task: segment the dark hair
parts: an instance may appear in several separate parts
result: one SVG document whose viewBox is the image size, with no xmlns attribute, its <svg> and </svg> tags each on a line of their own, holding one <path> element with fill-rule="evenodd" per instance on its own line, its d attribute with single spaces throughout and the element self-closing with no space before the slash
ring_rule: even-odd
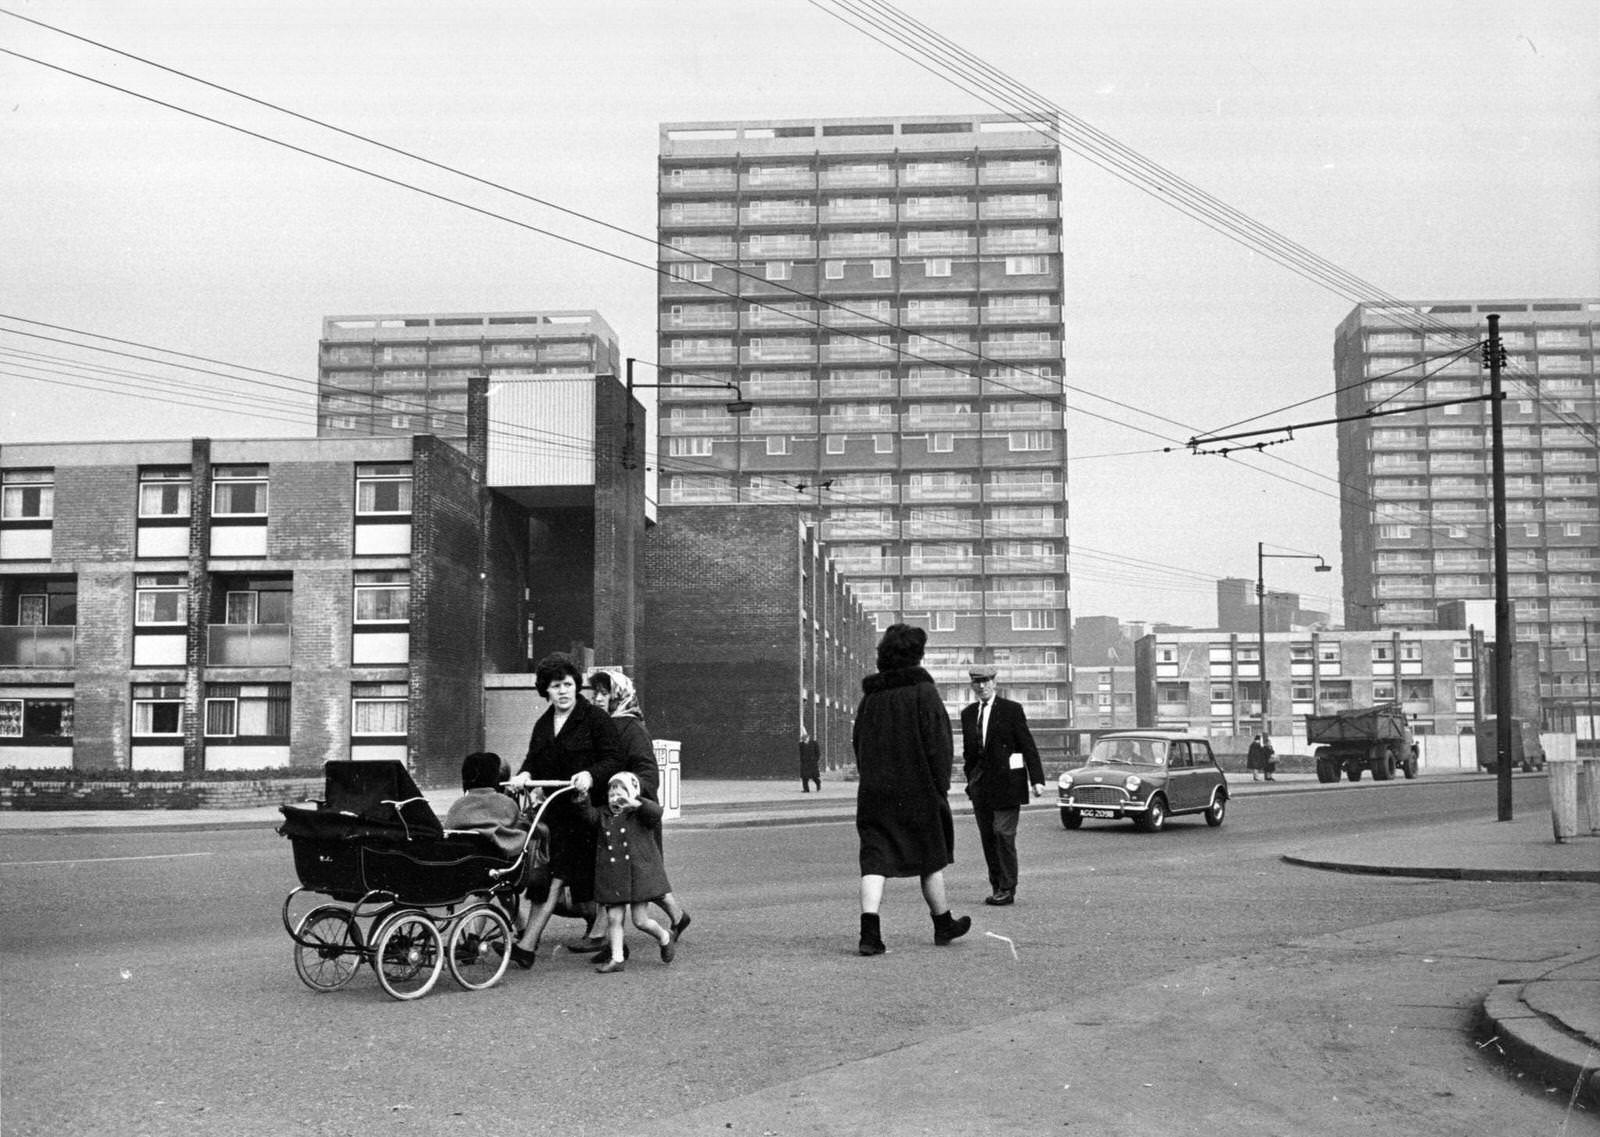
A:
<svg viewBox="0 0 1600 1137">
<path fill-rule="evenodd" d="M 897 622 L 886 629 L 877 647 L 877 666 L 879 671 L 897 670 L 919 665 L 923 657 L 927 634 L 924 628 Z"/>
<path fill-rule="evenodd" d="M 583 683 L 582 672 L 573 658 L 567 653 L 550 653 L 538 662 L 535 671 L 535 685 L 537 693 L 542 697 L 546 696 L 550 685 L 569 675 L 580 688 Z"/>
<path fill-rule="evenodd" d="M 462 786 L 464 792 L 480 788 L 496 788 L 509 777 L 509 767 L 496 752 L 475 752 L 466 756 L 462 765 Z"/>
<path fill-rule="evenodd" d="M 589 684 L 593 692 L 597 694 L 603 693 L 608 695 L 612 693 L 612 682 L 610 674 L 601 668 L 589 676 Z"/>
</svg>

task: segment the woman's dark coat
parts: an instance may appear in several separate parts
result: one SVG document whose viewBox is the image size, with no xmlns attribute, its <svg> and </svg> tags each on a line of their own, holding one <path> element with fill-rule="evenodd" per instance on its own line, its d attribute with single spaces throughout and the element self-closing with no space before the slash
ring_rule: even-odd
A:
<svg viewBox="0 0 1600 1137">
<path fill-rule="evenodd" d="M 863 679 L 864 697 L 857 711 L 853 737 L 859 780 L 856 824 L 860 843 L 860 873 L 892 877 L 921 876 L 936 872 L 953 862 L 954 828 L 948 800 L 953 762 L 951 721 L 932 677 L 920 666 L 878 672 Z"/>
<path fill-rule="evenodd" d="M 623 769 L 621 741 L 611 716 L 579 695 L 558 736 L 553 731 L 554 707 L 547 709 L 533 727 L 527 755 L 519 771 L 537 780 L 568 780 L 580 771 L 588 771 L 595 782 L 590 795 L 591 802 L 604 800 L 606 786 L 611 776 Z M 551 875 L 571 885 L 573 902 L 582 903 L 593 899 L 593 878 L 596 830 L 585 822 L 572 792 L 568 791 L 551 802 L 543 817 L 551 832 Z"/>
</svg>

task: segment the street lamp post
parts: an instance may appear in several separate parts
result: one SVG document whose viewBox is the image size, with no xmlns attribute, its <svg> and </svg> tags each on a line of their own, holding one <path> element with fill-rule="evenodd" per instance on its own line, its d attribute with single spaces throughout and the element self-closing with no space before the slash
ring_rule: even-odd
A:
<svg viewBox="0 0 1600 1137">
<path fill-rule="evenodd" d="M 753 408 L 753 404 L 744 398 L 738 384 L 730 381 L 723 381 L 703 383 L 636 383 L 634 379 L 634 365 L 641 361 L 628 356 L 625 360 L 625 381 L 627 398 L 625 406 L 625 435 L 622 450 L 622 466 L 632 469 L 636 461 L 635 425 L 632 413 L 634 389 L 655 388 L 724 390 L 732 392 L 733 396 L 725 405 L 730 415 L 738 416 L 749 413 Z M 646 361 L 646 366 L 653 366 Z"/>
<path fill-rule="evenodd" d="M 1263 738 L 1270 739 L 1271 725 L 1270 681 L 1268 677 L 1266 635 L 1264 568 L 1264 560 L 1268 558 L 1285 559 L 1309 559 L 1319 562 L 1314 568 L 1314 572 L 1331 572 L 1332 568 L 1320 554 L 1278 553 L 1270 554 L 1264 553 L 1264 542 L 1258 542 L 1256 590 L 1258 613 L 1258 667 L 1261 689 L 1261 723 Z"/>
</svg>

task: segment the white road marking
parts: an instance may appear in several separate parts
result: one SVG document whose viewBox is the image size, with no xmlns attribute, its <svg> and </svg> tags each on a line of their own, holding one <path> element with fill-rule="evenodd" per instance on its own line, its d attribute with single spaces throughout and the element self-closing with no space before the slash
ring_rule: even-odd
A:
<svg viewBox="0 0 1600 1137">
<path fill-rule="evenodd" d="M 126 861 L 139 861 L 214 856 L 212 852 L 193 852 L 189 853 L 74 859 L 62 860 L 47 860 L 16 862 L 0 862 L 0 868 L 17 867 L 51 866 L 100 863 Z"/>
</svg>

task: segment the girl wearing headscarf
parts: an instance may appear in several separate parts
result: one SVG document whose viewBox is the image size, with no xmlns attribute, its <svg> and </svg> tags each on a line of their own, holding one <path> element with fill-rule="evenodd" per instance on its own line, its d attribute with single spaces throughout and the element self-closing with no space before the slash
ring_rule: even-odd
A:
<svg viewBox="0 0 1600 1137">
<path fill-rule="evenodd" d="M 645 724 L 643 708 L 632 680 L 619 670 L 597 669 L 588 679 L 596 706 L 608 707 L 621 740 L 623 769 L 636 775 L 640 782 L 642 795 L 659 804 L 659 768 L 656 761 L 653 741 Z M 673 942 L 677 941 L 690 925 L 692 918 L 670 890 L 655 901 L 669 917 Z M 662 827 L 658 825 L 651 829 L 658 851 L 662 850 Z"/>
<path fill-rule="evenodd" d="M 586 817 L 598 830 L 595 859 L 595 900 L 605 911 L 608 954 L 596 969 L 600 974 L 624 971 L 625 961 L 623 922 L 625 911 L 630 912 L 634 926 L 657 940 L 663 964 L 673 961 L 675 949 L 673 934 L 649 915 L 649 903 L 671 890 L 660 855 L 650 831 L 659 828 L 662 810 L 659 804 L 643 796 L 640 780 L 630 771 L 616 773 L 608 783 L 605 808 L 597 809 L 586 801 L 581 803 Z"/>
</svg>

